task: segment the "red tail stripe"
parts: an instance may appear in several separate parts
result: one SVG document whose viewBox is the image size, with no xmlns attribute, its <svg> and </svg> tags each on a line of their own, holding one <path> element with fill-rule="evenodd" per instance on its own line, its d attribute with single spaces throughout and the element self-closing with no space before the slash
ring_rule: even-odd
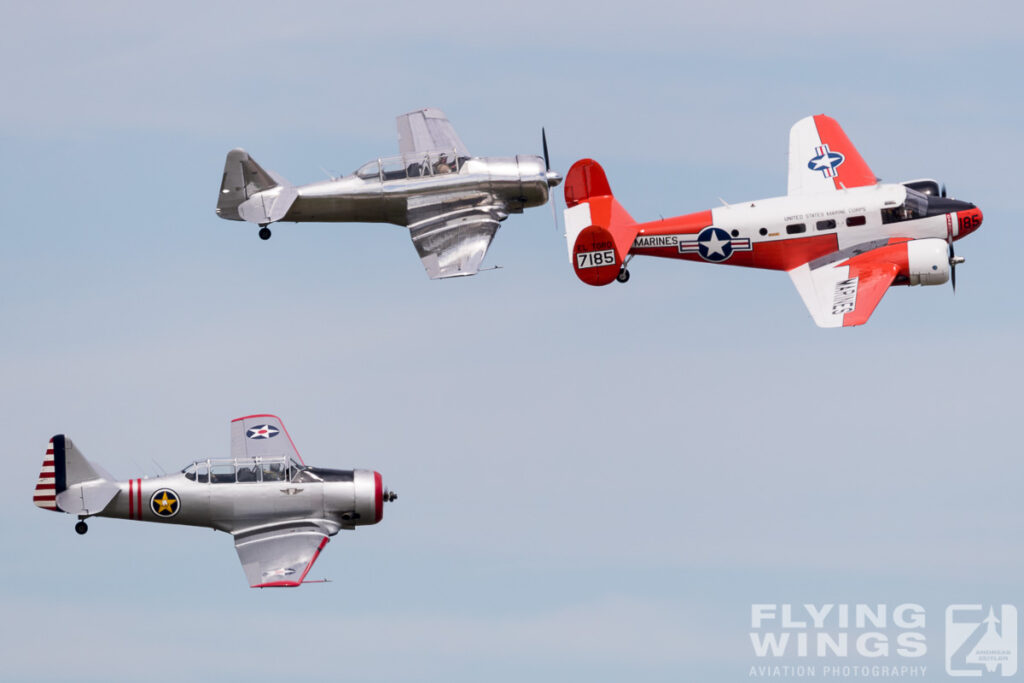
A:
<svg viewBox="0 0 1024 683">
<path fill-rule="evenodd" d="M 54 467 L 55 465 L 55 461 L 51 459 L 52 460 L 44 460 L 43 465 L 43 467 Z"/>
<path fill-rule="evenodd" d="M 36 485 L 35 490 L 55 490 L 55 484 L 40 483 Z"/>
</svg>

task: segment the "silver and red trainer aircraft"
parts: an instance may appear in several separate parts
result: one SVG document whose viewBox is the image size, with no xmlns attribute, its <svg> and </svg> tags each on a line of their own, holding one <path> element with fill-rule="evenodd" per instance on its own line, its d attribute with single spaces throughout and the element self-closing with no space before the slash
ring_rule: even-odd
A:
<svg viewBox="0 0 1024 683">
<path fill-rule="evenodd" d="M 893 184 L 880 182 L 835 120 L 822 114 L 799 120 L 790 131 L 788 189 L 787 196 L 749 201 L 657 221 L 637 223 L 614 197 L 602 167 L 590 158 L 576 161 L 565 178 L 566 232 L 570 259 L 579 279 L 593 286 L 629 280 L 628 263 L 635 254 L 787 271 L 817 325 L 824 327 L 856 326 L 865 323 L 891 285 L 940 285 L 952 279 L 955 290 L 955 266 L 964 260 L 954 255 L 953 242 L 975 231 L 982 224 L 982 213 L 974 204 L 949 198 L 936 180 L 925 179 Z"/>
<path fill-rule="evenodd" d="M 93 516 L 206 527 L 230 533 L 247 578 L 251 587 L 291 587 L 301 585 L 330 537 L 342 530 L 378 523 L 382 518 L 384 502 L 393 501 L 398 495 L 383 488 L 381 475 L 375 471 L 327 469 L 305 465 L 280 419 L 272 415 L 252 415 L 231 421 L 231 458 L 197 460 L 178 473 L 157 477 L 117 481 L 100 466 L 86 459 L 67 436 L 57 435 L 50 440 L 32 502 L 41 508 L 76 515 L 79 519 L 74 529 L 81 535 L 87 532 L 86 518 Z"/>
</svg>

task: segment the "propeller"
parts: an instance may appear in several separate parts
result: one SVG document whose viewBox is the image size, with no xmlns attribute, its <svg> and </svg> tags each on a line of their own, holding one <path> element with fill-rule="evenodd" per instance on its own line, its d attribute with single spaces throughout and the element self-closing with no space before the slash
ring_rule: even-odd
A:
<svg viewBox="0 0 1024 683">
<path fill-rule="evenodd" d="M 542 126 L 542 144 L 546 175 L 546 179 L 549 187 L 549 203 L 551 204 L 555 230 L 558 231 L 559 225 L 556 202 L 557 202 L 556 195 L 550 192 L 550 189 L 559 185 L 562 181 L 561 175 L 551 169 L 549 150 L 546 138 L 546 131 Z"/>
<path fill-rule="evenodd" d="M 940 195 L 943 199 L 947 197 L 946 187 L 944 183 L 943 183 L 941 187 Z"/>
<path fill-rule="evenodd" d="M 953 244 L 951 240 L 948 247 L 949 253 L 949 263 L 951 267 L 951 282 L 954 293 L 956 289 L 956 266 L 965 262 L 964 257 L 956 257 Z"/>
</svg>

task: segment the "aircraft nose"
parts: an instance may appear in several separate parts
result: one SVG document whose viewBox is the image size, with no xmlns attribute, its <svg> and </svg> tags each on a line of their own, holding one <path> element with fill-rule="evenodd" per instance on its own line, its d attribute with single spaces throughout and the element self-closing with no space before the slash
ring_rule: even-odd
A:
<svg viewBox="0 0 1024 683">
<path fill-rule="evenodd" d="M 957 212 L 958 228 L 958 236 L 962 237 L 971 233 L 979 228 L 983 220 L 983 212 L 977 207 L 972 205 L 972 208 L 962 211 Z"/>
</svg>

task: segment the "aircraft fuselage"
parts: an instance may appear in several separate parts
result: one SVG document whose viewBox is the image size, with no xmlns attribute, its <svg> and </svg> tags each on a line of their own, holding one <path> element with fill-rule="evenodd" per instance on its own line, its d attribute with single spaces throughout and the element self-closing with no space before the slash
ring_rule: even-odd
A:
<svg viewBox="0 0 1024 683">
<path fill-rule="evenodd" d="M 548 198 L 549 182 L 543 159 L 537 156 L 521 155 L 513 157 L 474 157 L 451 162 L 456 168 L 441 172 L 415 164 L 403 164 L 389 173 L 386 159 L 370 163 L 371 169 L 338 179 L 297 187 L 298 195 L 281 222 L 382 222 L 405 226 L 415 223 L 415 204 L 420 197 L 436 203 L 438 196 L 455 205 L 491 202 L 495 196 L 501 199 L 506 213 L 521 213 L 524 209 L 545 204 Z M 280 192 L 281 187 L 266 192 Z"/>
<path fill-rule="evenodd" d="M 788 271 L 810 261 L 846 250 L 902 238 L 913 239 L 937 238 L 946 241 L 958 240 L 977 229 L 982 221 L 982 213 L 974 204 L 941 197 L 924 195 L 899 184 L 880 184 L 818 194 L 776 197 L 740 203 L 642 224 L 630 250 L 634 254 Z"/>
</svg>

